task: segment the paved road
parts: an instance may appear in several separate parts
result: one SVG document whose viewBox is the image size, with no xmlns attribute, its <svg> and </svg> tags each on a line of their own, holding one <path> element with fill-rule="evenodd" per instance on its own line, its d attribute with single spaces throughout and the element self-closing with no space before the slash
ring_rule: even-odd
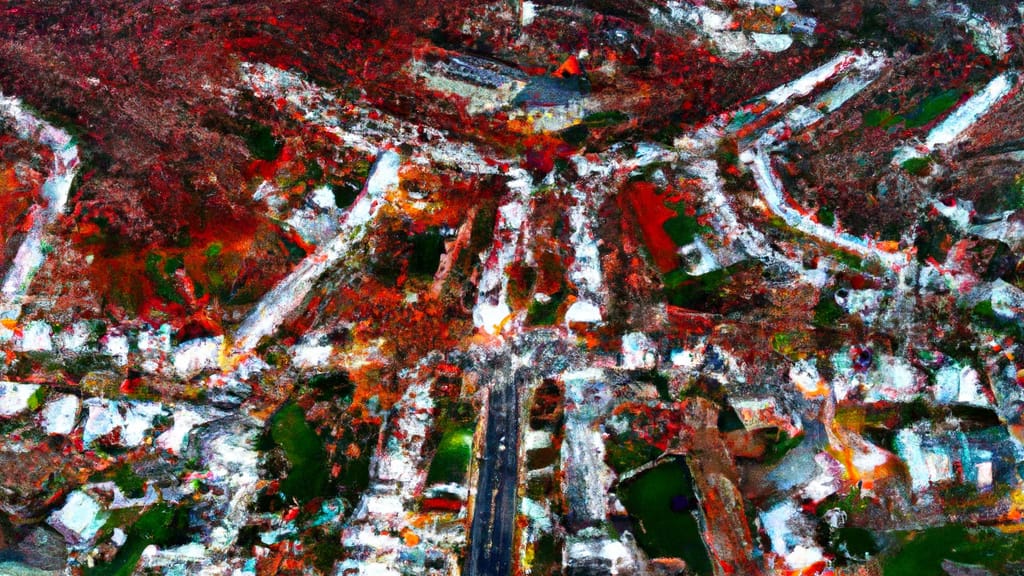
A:
<svg viewBox="0 0 1024 576">
<path fill-rule="evenodd" d="M 480 465 L 474 514 L 469 538 L 470 548 L 466 570 L 467 576 L 509 576 L 511 572 L 518 482 L 519 390 L 525 389 L 523 372 L 518 371 L 509 379 L 507 370 L 497 370 L 490 397 L 483 460 Z"/>
</svg>

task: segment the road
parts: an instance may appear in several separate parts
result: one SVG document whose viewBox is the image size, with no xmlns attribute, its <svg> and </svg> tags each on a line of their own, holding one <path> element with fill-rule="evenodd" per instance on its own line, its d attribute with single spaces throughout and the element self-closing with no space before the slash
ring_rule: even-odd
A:
<svg viewBox="0 0 1024 576">
<path fill-rule="evenodd" d="M 517 371 L 508 379 L 508 370 L 497 370 L 489 401 L 484 453 L 480 465 L 474 514 L 470 531 L 470 549 L 466 570 L 467 576 L 509 576 L 511 572 L 518 483 L 518 447 L 520 419 L 519 390 L 525 389 L 525 377 L 522 371 Z"/>
</svg>

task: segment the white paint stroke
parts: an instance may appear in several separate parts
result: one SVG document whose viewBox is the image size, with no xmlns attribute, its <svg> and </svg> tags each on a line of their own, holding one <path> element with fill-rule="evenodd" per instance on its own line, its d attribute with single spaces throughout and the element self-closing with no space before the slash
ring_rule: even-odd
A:
<svg viewBox="0 0 1024 576">
<path fill-rule="evenodd" d="M 45 242 L 46 230 L 64 210 L 78 165 L 78 148 L 68 133 L 35 116 L 22 105 L 21 101 L 15 98 L 0 96 L 0 114 L 9 118 L 21 139 L 35 140 L 49 148 L 54 156 L 53 170 L 42 185 L 42 195 L 46 203 L 34 206 L 30 215 L 32 224 L 25 238 L 20 246 L 0 288 L 0 319 L 15 320 L 20 316 L 21 308 L 33 278 L 45 260 Z"/>
<path fill-rule="evenodd" d="M 254 349 L 263 337 L 273 334 L 281 324 L 299 308 L 319 278 L 336 264 L 346 258 L 350 252 L 364 237 L 369 223 L 374 219 L 387 191 L 399 184 L 398 172 L 400 165 L 400 157 L 395 151 L 384 151 L 379 155 L 363 191 L 346 214 L 338 235 L 331 241 L 303 260 L 294 271 L 263 297 L 242 323 L 235 336 L 234 351 L 240 353 Z"/>
</svg>

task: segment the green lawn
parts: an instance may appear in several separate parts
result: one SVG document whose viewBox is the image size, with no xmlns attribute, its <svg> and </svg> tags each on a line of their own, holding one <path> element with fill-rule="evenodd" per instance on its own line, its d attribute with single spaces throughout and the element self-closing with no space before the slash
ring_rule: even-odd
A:
<svg viewBox="0 0 1024 576">
<path fill-rule="evenodd" d="M 641 548 L 651 557 L 673 557 L 683 559 L 693 574 L 708 575 L 712 574 L 711 562 L 701 537 L 700 528 L 692 510 L 696 509 L 696 497 L 692 485 L 692 478 L 684 460 L 680 458 L 665 462 L 628 481 L 618 489 L 618 495 L 634 521 L 636 539 Z"/>
<path fill-rule="evenodd" d="M 432 461 L 428 472 L 427 485 L 442 483 L 455 483 L 459 484 L 464 483 L 472 454 L 472 449 L 474 426 L 463 426 L 448 430 L 444 434 L 440 442 L 435 456 Z"/>
</svg>

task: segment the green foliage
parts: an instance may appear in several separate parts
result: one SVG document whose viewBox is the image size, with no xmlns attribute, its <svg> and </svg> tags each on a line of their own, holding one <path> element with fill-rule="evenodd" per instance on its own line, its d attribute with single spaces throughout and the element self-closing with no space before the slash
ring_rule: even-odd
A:
<svg viewBox="0 0 1024 576">
<path fill-rule="evenodd" d="M 335 536 L 331 537 L 316 537 L 310 545 L 312 552 L 313 564 L 320 574 L 331 574 L 335 564 L 339 560 L 343 558 L 346 550 L 339 537 Z"/>
<path fill-rule="evenodd" d="M 304 166 L 306 170 L 303 179 L 308 182 L 315 183 L 313 184 L 319 183 L 323 180 L 324 174 L 323 169 L 315 159 L 308 159 L 304 161 Z"/>
<path fill-rule="evenodd" d="M 877 109 L 875 110 L 871 110 L 863 114 L 863 122 L 866 126 L 886 128 L 898 122 L 898 118 L 888 109 Z"/>
<path fill-rule="evenodd" d="M 832 254 L 838 262 L 851 269 L 858 270 L 865 270 L 865 262 L 861 257 L 846 251 L 837 249 Z"/>
<path fill-rule="evenodd" d="M 288 402 L 271 418 L 270 435 L 274 443 L 283 449 L 291 467 L 287 477 L 280 482 L 280 490 L 287 495 L 305 501 L 324 495 L 328 486 L 329 477 L 326 465 L 326 458 L 320 438 L 308 423 L 302 410 L 296 403 Z"/>
<path fill-rule="evenodd" d="M 1017 210 L 1024 209 L 1024 174 L 1019 174 L 1014 177 L 1014 181 L 1009 194 L 1006 195 L 1008 202 L 1008 209 Z"/>
<path fill-rule="evenodd" d="M 908 128 L 913 128 L 927 125 L 933 121 L 956 104 L 960 98 L 961 92 L 956 89 L 948 89 L 932 96 L 926 99 L 922 102 L 912 111 L 904 117 L 904 125 Z"/>
<path fill-rule="evenodd" d="M 771 346 L 774 351 L 794 361 L 801 359 L 796 346 L 802 334 L 797 332 L 787 331 L 774 333 L 771 339 Z"/>
<path fill-rule="evenodd" d="M 534 556 L 532 566 L 533 570 L 542 570 L 545 568 L 550 568 L 552 574 L 556 573 L 555 567 L 561 567 L 561 547 L 555 536 L 546 532 L 540 535 L 534 545 Z"/>
<path fill-rule="evenodd" d="M 844 512 L 850 517 L 854 517 L 865 512 L 871 504 L 871 500 L 862 495 L 862 489 L 859 482 L 845 495 L 835 494 L 831 495 L 818 505 L 817 511 L 819 515 L 832 508 L 838 508 Z"/>
<path fill-rule="evenodd" d="M 1009 335 L 1017 339 L 1024 338 L 1024 329 L 1014 319 L 1001 317 L 996 313 L 990 300 L 984 300 L 977 303 L 972 310 L 972 315 L 976 321 L 990 328 Z"/>
</svg>

